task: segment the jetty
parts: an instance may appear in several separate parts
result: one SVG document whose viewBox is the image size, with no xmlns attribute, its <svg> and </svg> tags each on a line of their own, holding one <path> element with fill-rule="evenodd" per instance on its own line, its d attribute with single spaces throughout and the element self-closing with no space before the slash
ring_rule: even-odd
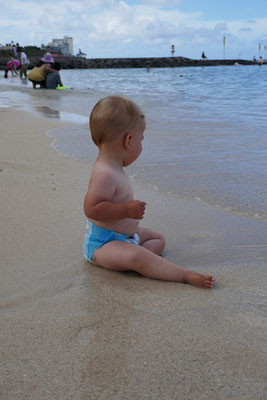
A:
<svg viewBox="0 0 267 400">
<path fill-rule="evenodd" d="M 155 68 L 178 67 L 199 67 L 233 65 L 237 63 L 241 65 L 252 65 L 256 63 L 254 61 L 239 59 L 193 59 L 182 57 L 152 57 L 130 58 L 94 58 L 88 59 L 81 57 L 69 57 L 61 55 L 59 58 L 55 57 L 55 60 L 61 63 L 62 69 L 93 69 L 116 68 Z M 6 68 L 6 64 L 9 58 L 5 56 L 0 56 L 0 69 L 3 70 Z M 29 69 L 33 68 L 39 60 L 40 57 L 31 56 Z"/>
</svg>

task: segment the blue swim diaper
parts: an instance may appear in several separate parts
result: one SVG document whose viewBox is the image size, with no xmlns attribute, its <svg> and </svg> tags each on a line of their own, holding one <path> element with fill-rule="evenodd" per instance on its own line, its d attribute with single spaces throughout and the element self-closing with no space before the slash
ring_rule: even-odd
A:
<svg viewBox="0 0 267 400">
<path fill-rule="evenodd" d="M 140 245 L 140 239 L 138 234 L 133 234 L 135 235 L 130 236 L 109 230 L 98 226 L 87 220 L 87 229 L 84 240 L 83 249 L 84 256 L 87 260 L 92 262 L 92 258 L 94 251 L 102 246 L 107 243 L 113 241 L 119 241 L 128 242 L 136 245 Z"/>
</svg>

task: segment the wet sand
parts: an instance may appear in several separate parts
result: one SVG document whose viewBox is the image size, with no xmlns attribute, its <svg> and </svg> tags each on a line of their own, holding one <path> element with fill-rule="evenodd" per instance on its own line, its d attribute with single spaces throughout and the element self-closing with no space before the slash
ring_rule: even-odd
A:
<svg viewBox="0 0 267 400">
<path fill-rule="evenodd" d="M 3 400 L 70 400 L 187 399 L 200 400 L 229 399 L 256 400 L 267 399 L 267 362 L 266 355 L 267 303 L 266 282 L 267 248 L 266 241 L 267 223 L 225 213 L 217 209 L 166 195 L 138 185 L 133 185 L 136 197 L 149 203 L 143 224 L 162 231 L 166 237 L 167 245 L 164 256 L 186 268 L 215 275 L 217 284 L 213 290 L 198 289 L 187 285 L 149 280 L 132 273 L 117 273 L 104 270 L 84 261 L 82 254 L 82 246 L 85 224 L 82 206 L 90 172 L 88 164 L 60 155 L 51 148 L 51 140 L 44 132 L 70 123 L 10 109 L 0 109 L 0 174 L 1 196 L 0 210 L 1 226 L 0 296 L 1 314 L 0 342 L 1 352 L 0 377 L 0 395 Z"/>
</svg>

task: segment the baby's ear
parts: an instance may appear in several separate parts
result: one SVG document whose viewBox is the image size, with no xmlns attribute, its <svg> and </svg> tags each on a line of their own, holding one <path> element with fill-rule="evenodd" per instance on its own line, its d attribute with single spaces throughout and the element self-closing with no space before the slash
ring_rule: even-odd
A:
<svg viewBox="0 0 267 400">
<path fill-rule="evenodd" d="M 129 150 L 130 148 L 131 143 L 132 135 L 131 133 L 127 133 L 124 138 L 124 146 L 126 150 Z"/>
</svg>

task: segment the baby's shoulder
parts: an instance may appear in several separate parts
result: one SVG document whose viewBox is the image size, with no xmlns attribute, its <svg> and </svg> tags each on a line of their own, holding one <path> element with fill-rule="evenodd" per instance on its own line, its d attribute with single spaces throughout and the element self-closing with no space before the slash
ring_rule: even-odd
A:
<svg viewBox="0 0 267 400">
<path fill-rule="evenodd" d="M 101 162 L 102 163 L 98 162 L 100 163 L 95 163 L 92 170 L 91 176 L 100 176 L 98 175 L 110 177 L 116 175 L 116 170 L 108 165 L 108 164 Z"/>
<path fill-rule="evenodd" d="M 90 181 L 95 181 L 102 182 L 102 184 L 108 184 L 115 183 L 119 180 L 121 179 L 121 173 L 115 168 L 113 168 L 107 164 L 103 163 L 96 163 L 93 168 L 91 174 Z"/>
</svg>

